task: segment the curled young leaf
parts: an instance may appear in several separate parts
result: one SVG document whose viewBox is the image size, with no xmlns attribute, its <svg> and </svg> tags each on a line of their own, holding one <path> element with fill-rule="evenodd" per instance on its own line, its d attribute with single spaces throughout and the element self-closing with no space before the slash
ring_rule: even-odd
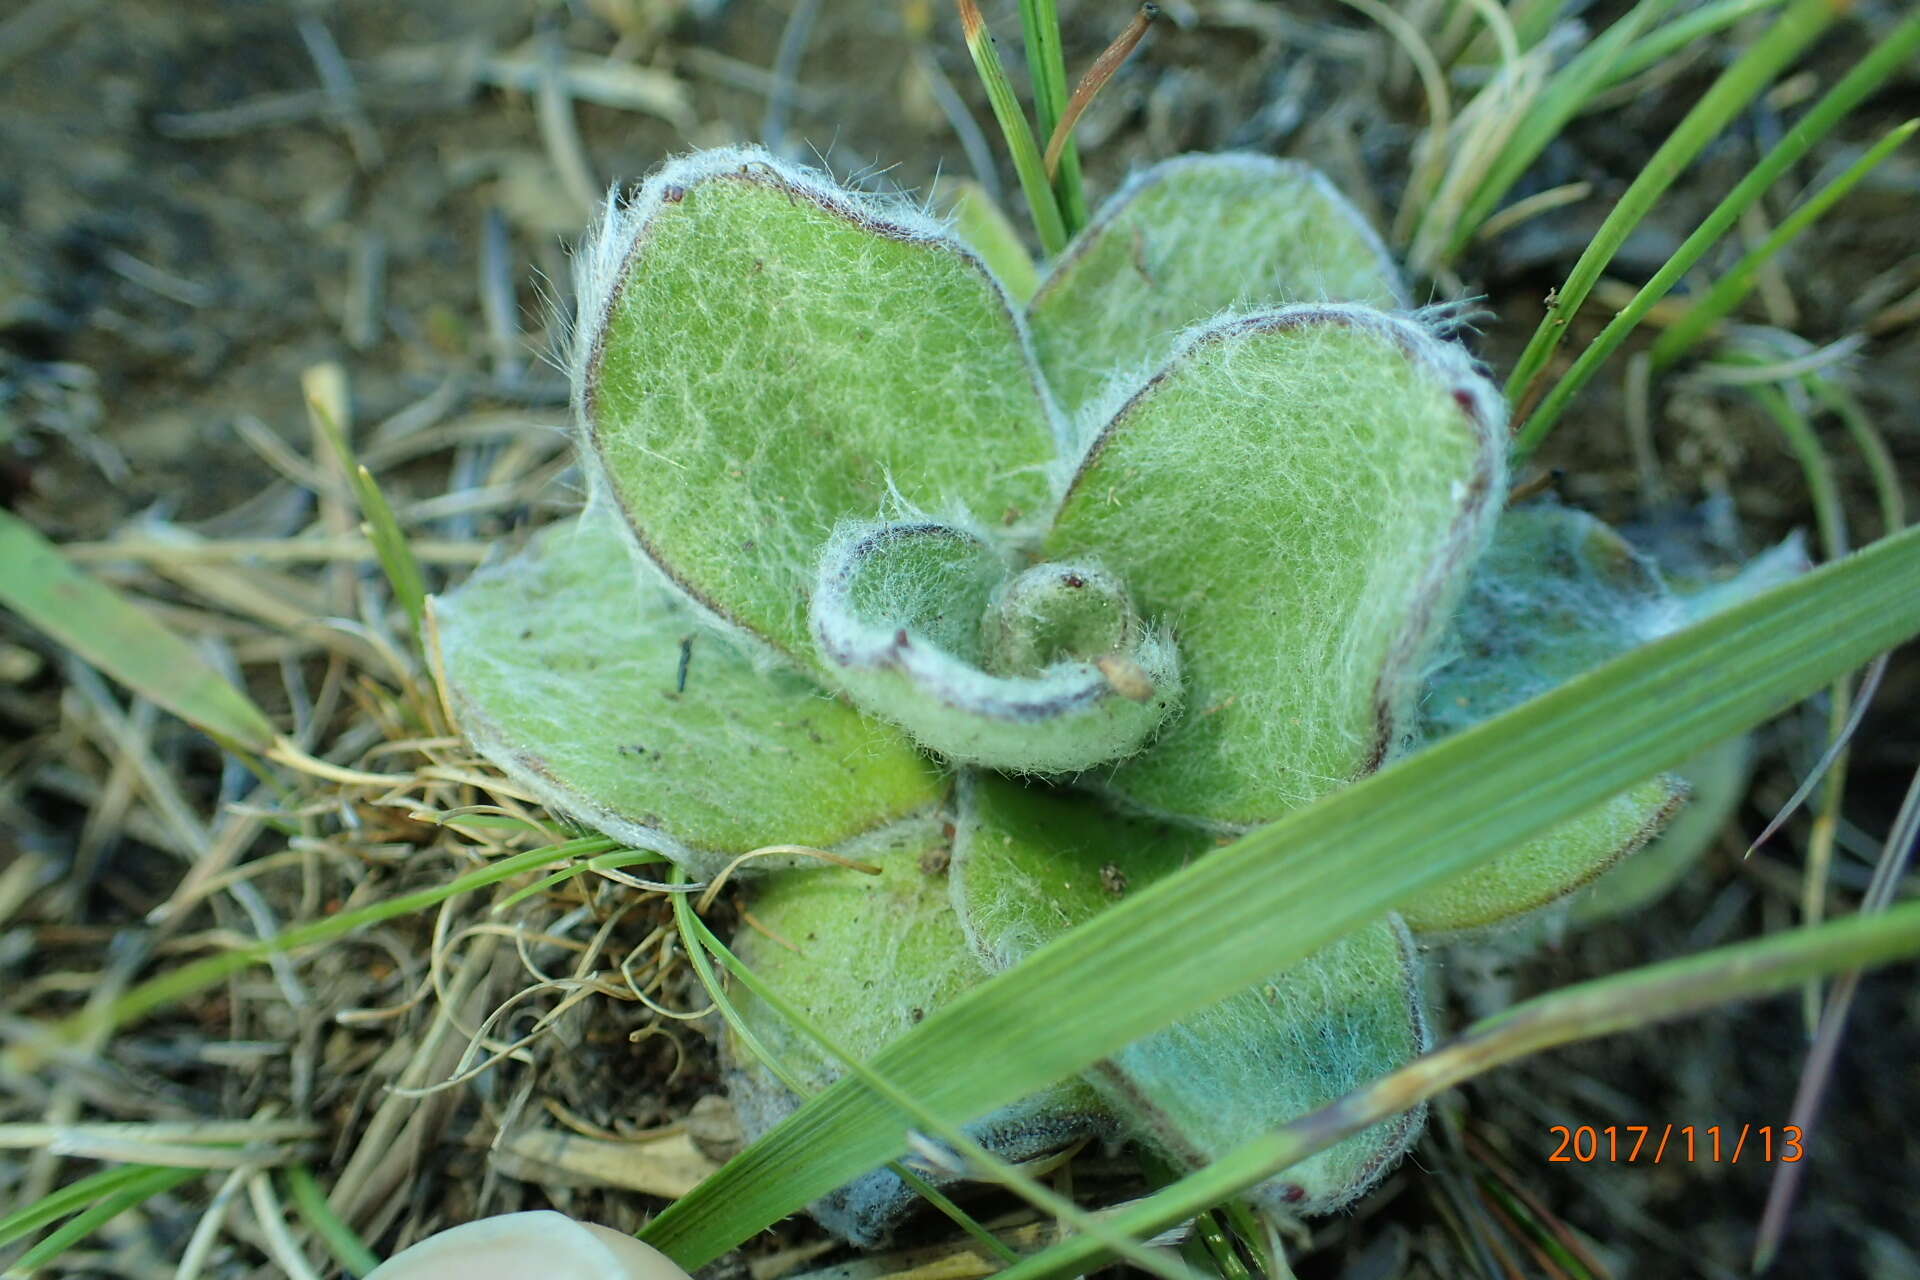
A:
<svg viewBox="0 0 1920 1280">
<path fill-rule="evenodd" d="M 1140 381 L 1171 354 L 1180 331 L 1232 309 L 1267 308 L 1297 303 L 1356 302 L 1390 309 L 1407 305 L 1403 285 L 1384 244 L 1365 219 L 1319 172 L 1297 162 L 1248 153 L 1181 156 L 1138 172 L 1114 195 L 1053 265 L 1028 306 L 1036 351 L 1060 403 L 1071 412 L 1088 405 L 1115 376 Z"/>
<path fill-rule="evenodd" d="M 1141 625 L 1117 580 L 1091 564 L 1047 564 L 1010 576 L 1006 555 L 973 532 L 935 523 L 872 524 L 849 521 L 836 532 L 824 555 L 811 606 L 814 635 L 822 665 L 860 707 L 904 727 L 919 743 L 956 761 L 1027 773 L 1073 772 L 1137 751 L 1179 701 L 1179 663 L 1169 636 Z"/>
<path fill-rule="evenodd" d="M 1431 1037 L 1419 991 L 1418 961 L 1406 927 L 1391 916 L 1346 936 L 1286 971 L 1141 1040 L 1090 1068 L 1084 1076 L 1135 1136 L 1183 1170 L 1200 1168 L 1243 1142 L 1248 1134 L 1279 1125 L 1397 1068 L 1427 1048 Z M 1121 897 L 1176 870 L 1213 844 L 1207 834 L 1146 818 L 1114 816 L 1091 799 L 970 774 L 962 779 L 952 871 L 954 904 L 975 950 L 994 968 L 1006 968 Z M 1255 1197 L 1286 1213 L 1323 1212 L 1338 1208 L 1366 1190 L 1406 1151 L 1419 1132 L 1423 1113 L 1415 1110 L 1339 1144 L 1254 1190 Z"/>
<path fill-rule="evenodd" d="M 698 877 L 710 876 L 736 854 L 774 843 L 829 847 L 938 802 L 947 783 L 898 731 L 828 697 L 796 673 L 759 667 L 735 639 L 708 627 L 651 569 L 628 556 L 618 514 L 596 503 L 576 518 L 546 528 L 519 554 L 481 568 L 458 590 L 433 602 L 448 697 L 462 728 L 480 752 L 540 801 L 622 841 L 664 853 Z"/>
<path fill-rule="evenodd" d="M 988 972 L 967 946 L 948 899 L 945 823 L 933 820 L 902 824 L 847 850 L 881 869 L 878 876 L 827 864 L 784 870 L 756 881 L 749 907 L 760 929 L 743 928 L 733 942 L 735 952 L 768 986 L 802 1010 L 843 1048 L 864 1060 L 985 977 Z M 1105 1114 L 1097 1098 L 1079 1081 L 1070 1081 L 1006 1107 L 965 1127 L 972 1137 L 1006 1160 L 1037 1158 L 1091 1133 Z M 892 1170 L 881 1167 L 859 1178 L 809 1207 L 813 1215 L 837 1234 L 863 1247 L 881 1245 L 916 1202 L 915 1192 Z M 841 1065 L 749 990 L 737 989 L 733 995 L 743 1022 L 792 1079 L 810 1092 L 820 1090 L 844 1074 Z M 756 1137 L 792 1112 L 800 1100 L 736 1036 L 728 1035 L 723 1044 L 729 1091 L 750 1137 Z M 935 1184 L 954 1182 L 954 1174 L 930 1168 L 919 1171 Z"/>
<path fill-rule="evenodd" d="M 1054 416 L 1009 297 L 977 256 L 941 226 L 902 201 L 854 193 L 756 148 L 707 151 L 667 163 L 630 201 L 614 203 L 579 262 L 580 321 L 572 373 L 588 469 L 625 515 L 637 544 L 692 598 L 802 663 L 811 660 L 805 606 L 821 547 L 836 524 L 899 507 L 960 513 L 989 526 L 1019 526 L 1044 514 L 1048 504 L 1047 466 L 1056 454 Z"/>
<path fill-rule="evenodd" d="M 1141 612 L 1172 627 L 1182 660 L 1186 707 L 1146 752 L 1121 763 L 1109 779 L 1114 792 L 1147 809 L 1238 827 L 1268 821 L 1375 768 L 1403 733 L 1402 715 L 1430 645 L 1493 522 L 1503 475 L 1502 403 L 1461 350 L 1409 322 L 1358 306 L 1317 306 L 1256 313 L 1193 330 L 1167 367 L 1122 403 L 1081 462 L 1043 548 L 1055 559 L 1095 558 L 1126 584 Z"/>
</svg>

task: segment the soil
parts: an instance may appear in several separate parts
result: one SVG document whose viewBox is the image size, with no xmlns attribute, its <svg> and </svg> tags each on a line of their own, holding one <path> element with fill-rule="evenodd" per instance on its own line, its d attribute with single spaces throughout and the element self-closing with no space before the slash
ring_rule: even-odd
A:
<svg viewBox="0 0 1920 1280">
<path fill-rule="evenodd" d="M 353 425 L 370 441 L 433 396 L 447 413 L 509 415 L 532 437 L 564 425 L 564 383 L 545 361 L 567 293 L 564 247 L 586 219 L 529 91 L 546 59 L 616 57 L 663 99 L 654 111 L 580 100 L 571 107 L 593 183 L 633 178 L 682 148 L 767 137 L 796 156 L 913 191 L 972 167 L 924 68 L 936 66 L 980 122 L 990 121 L 951 15 L 939 6 L 723 0 L 363 0 L 307 5 L 36 0 L 0 18 L 0 501 L 59 541 L 105 540 L 159 518 L 209 536 L 285 536 L 314 513 L 267 459 L 272 439 L 308 451 L 302 371 L 337 360 L 351 376 Z M 1553 1125 L 1784 1125 L 1805 1054 L 1800 1001 L 1785 997 L 1542 1056 L 1465 1088 L 1420 1153 L 1352 1214 L 1315 1225 L 1301 1277 L 1555 1275 L 1517 1248 L 1503 1272 L 1455 1229 L 1450 1192 L 1484 1205 L 1489 1162 L 1592 1241 L 1616 1277 L 1743 1275 L 1772 1168 L 1755 1162 L 1555 1163 Z M 1422 113 L 1417 85 L 1360 16 L 1333 3 L 1179 2 L 1089 114 L 1082 133 L 1096 195 L 1139 163 L 1189 150 L 1245 147 L 1309 158 L 1379 215 L 1394 210 Z M 1775 1276 L 1920 1277 L 1920 1139 L 1914 1127 L 1920 1008 L 1905 968 L 1867 979 L 1809 1158 L 1808 1181 Z M 441 1128 L 401 1198 L 442 1218 L 547 1205 L 631 1228 L 662 1201 L 490 1173 L 484 1144 L 514 1109 L 556 1104 L 622 1133 L 677 1121 L 716 1087 L 706 1042 L 678 1025 L 630 1044 L 631 1015 L 596 1007 L 538 1072 L 448 1095 Z M 1542 456 L 1567 499 L 1623 523 L 1723 502 L 1752 548 L 1813 524 L 1801 471 L 1769 422 L 1743 399 L 1667 377 L 1652 390 L 1658 492 L 1650 492 L 1624 426 L 1630 412 L 1618 364 L 1590 388 Z M 1754 793 L 1706 863 L 1659 906 L 1513 961 L 1454 956 L 1446 968 L 1455 1022 L 1482 1005 L 1794 924 L 1809 823 L 1800 817 L 1753 860 L 1738 855 L 1819 753 L 1827 713 L 1813 704 L 1763 730 Z M 1794 246 L 1745 319 L 1784 326 L 1817 345 L 1865 332 L 1850 373 L 1908 483 L 1920 472 L 1919 153 L 1907 147 Z M 1685 70 L 1573 125 L 1515 194 L 1589 179 L 1593 194 L 1476 248 L 1433 296 L 1481 296 L 1480 354 L 1506 369 L 1591 230 L 1733 50 L 1722 40 Z M 108 1051 L 104 1077 L 167 1101 L 166 1114 L 241 1115 L 272 1099 L 303 1098 L 341 1133 L 314 1157 L 323 1182 L 374 1104 L 356 1075 L 300 1085 L 280 1058 L 244 1078 L 193 1047 L 228 1039 L 339 1036 L 322 1061 L 366 1066 L 385 1045 L 379 1027 L 322 1032 L 313 1018 L 232 1024 L 233 991 L 172 1011 Z M 146 911 L 172 891 L 181 864 L 133 825 L 0 930 L 8 1018 L 62 1013 L 86 993 L 34 985 L 49 976 L 139 966 Z M 30 850 L 67 874 L 97 790 L 71 782 L 101 765 L 70 729 L 74 677 L 44 641 L 0 615 L 0 868 Z M 1641 283 L 1781 130 L 1901 15 L 1901 5 L 1864 2 L 1762 106 L 1742 117 L 1683 178 L 1610 269 L 1626 285 Z M 1852 910 L 1920 752 L 1920 667 L 1897 660 L 1856 740 L 1832 912 Z M 1767 224 L 1920 106 L 1920 76 L 1911 66 L 1790 175 L 1765 204 Z M 231 774 L 195 735 L 162 724 L 155 748 L 201 813 L 235 794 Z M 557 471 L 543 494 L 433 523 L 451 536 L 495 538 L 567 502 L 571 480 Z M 1869 474 L 1835 423 L 1822 423 L 1857 544 L 1880 533 Z M 444 448 L 382 474 L 396 505 L 434 498 L 478 457 Z M 170 1274 L 191 1217 L 153 1223 L 100 1274 Z M 1066 4 L 1069 66 L 1089 63 L 1126 14 Z M 348 980 L 372 952 L 345 951 L 307 974 L 321 1000 L 394 995 Z M 0 1086 L 0 1121 L 37 1120 L 45 1096 L 17 1079 Z M 797 1220 L 746 1252 L 756 1259 L 820 1236 Z M 297 875 L 260 881 L 284 919 L 301 909 Z M 221 1275 L 268 1274 L 258 1252 L 219 1254 Z M 987 12 L 1012 57 L 1019 20 L 1004 4 Z M 329 93 L 322 70 L 338 56 L 352 83 Z M 1608 313 L 1595 304 L 1576 326 L 1573 349 Z M 666 997 L 695 1006 L 698 992 L 682 974 Z M 289 696 L 268 686 L 254 691 L 277 714 Z M 636 943 L 658 919 L 624 923 Z"/>
</svg>

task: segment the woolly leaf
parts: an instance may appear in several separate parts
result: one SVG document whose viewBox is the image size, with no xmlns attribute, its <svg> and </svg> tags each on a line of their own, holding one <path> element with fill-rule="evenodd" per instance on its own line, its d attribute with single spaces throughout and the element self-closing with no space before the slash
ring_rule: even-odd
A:
<svg viewBox="0 0 1920 1280">
<path fill-rule="evenodd" d="M 1402 906 L 1403 916 L 1410 928 L 1424 937 L 1452 935 L 1498 925 L 1554 903 L 1601 878 L 1611 869 L 1626 870 L 1630 856 L 1639 852 L 1685 806 L 1690 791 L 1677 775 L 1665 774 L 1625 791 L 1461 876 L 1425 891 Z"/>
<path fill-rule="evenodd" d="M 897 731 L 826 697 L 796 673 L 758 669 L 736 640 L 709 628 L 651 569 L 628 558 L 618 515 L 597 503 L 575 519 L 544 529 L 521 554 L 479 569 L 461 589 L 434 602 L 448 696 L 462 727 L 480 751 L 543 802 L 627 843 L 665 853 L 697 876 L 710 875 L 731 855 L 778 842 L 826 847 L 938 802 L 946 784 Z"/>
<path fill-rule="evenodd" d="M 1508 510 L 1500 519 L 1492 545 L 1477 565 L 1450 635 L 1451 655 L 1431 679 L 1422 713 L 1424 736 L 1436 740 L 1511 708 L 1681 625 L 1687 612 L 1654 566 L 1602 522 L 1576 510 L 1545 504 Z M 1672 773 L 1649 779 L 1457 879 L 1436 886 L 1402 906 L 1409 925 L 1418 933 L 1449 933 L 1480 928 L 1557 901 L 1640 850 L 1687 801 L 1687 783 Z"/>
<path fill-rule="evenodd" d="M 1401 733 L 1402 707 L 1423 665 L 1434 623 L 1444 617 L 1495 513 L 1503 472 L 1501 403 L 1461 350 L 1408 322 L 1360 307 L 1300 307 L 1236 318 L 1192 333 L 1167 368 L 1118 409 L 1073 479 L 1046 549 L 1055 558 L 1096 557 L 1129 588 L 1140 611 L 1172 626 L 1181 657 L 1186 707 L 1148 751 L 1117 766 L 1109 785 L 1142 807 L 1232 825 L 1260 824 L 1376 768 Z"/>
<path fill-rule="evenodd" d="M 1426 736 L 1438 738 L 1478 723 L 1680 626 L 1688 617 L 1682 602 L 1668 587 L 1656 566 L 1597 518 L 1553 503 L 1514 508 L 1501 514 L 1491 544 L 1475 566 L 1421 711 Z"/>
<path fill-rule="evenodd" d="M 1042 512 L 1048 497 L 1044 467 L 1055 454 L 1050 411 L 1008 297 L 974 253 L 934 222 L 901 202 L 847 192 L 813 171 L 786 164 L 757 149 L 725 149 L 671 161 L 627 204 L 614 206 L 580 261 L 581 331 L 573 379 L 590 466 L 624 511 L 639 546 L 694 599 L 794 656 L 807 659 L 806 601 L 821 546 L 841 518 L 870 518 L 900 507 L 969 516 L 993 526 L 1015 525 Z"/>
<path fill-rule="evenodd" d="M 842 1047 L 865 1059 L 987 975 L 962 935 L 948 897 L 945 824 L 938 818 L 902 824 L 848 849 L 882 869 L 879 876 L 826 864 L 784 870 L 757 881 L 749 908 L 764 933 L 743 927 L 733 942 L 735 953 L 770 987 L 797 1005 Z M 1000 1109 L 965 1128 L 982 1144 L 1009 1161 L 1032 1159 L 1092 1132 L 1103 1111 L 1095 1095 L 1076 1080 Z M 848 1240 L 869 1247 L 882 1243 L 917 1198 L 896 1173 L 882 1167 L 849 1183 L 809 1208 L 821 1222 Z M 734 991 L 739 1013 L 762 1045 L 802 1087 L 817 1092 L 843 1073 L 813 1042 L 745 988 Z M 750 1137 L 758 1137 L 797 1107 L 799 1099 L 731 1033 L 724 1042 L 728 1089 Z M 952 1180 L 928 1170 L 935 1182 Z"/>
<path fill-rule="evenodd" d="M 1347 935 L 1265 982 L 1207 1008 L 1092 1065 L 1085 1077 L 1138 1137 L 1184 1170 L 1200 1168 L 1243 1142 L 1247 1134 L 1278 1126 L 1394 1069 L 1426 1049 L 1429 1039 L 1411 937 L 1390 916 Z M 1029 789 L 993 777 L 964 778 L 952 873 L 955 904 L 975 948 L 994 968 L 1006 968 L 1128 893 L 1172 873 L 1210 847 L 1211 837 L 1162 822 L 1111 815 L 1085 796 Z M 1336 1209 L 1362 1192 L 1408 1149 L 1419 1130 L 1423 1113 L 1415 1111 L 1342 1142 L 1253 1192 L 1271 1207 L 1295 1213 Z"/>
<path fill-rule="evenodd" d="M 1035 346 L 1053 390 L 1070 412 L 1087 404 L 1116 375 L 1142 378 L 1171 353 L 1178 332 L 1229 309 L 1311 302 L 1361 302 L 1389 309 L 1406 305 L 1403 285 L 1384 245 L 1362 215 L 1318 172 L 1297 162 L 1244 153 L 1182 156 L 1139 172 L 1114 195 L 1055 263 L 1029 305 Z"/>
<path fill-rule="evenodd" d="M 1179 700 L 1178 661 L 1166 635 L 1141 629 L 1116 582 L 1094 567 L 1042 565 L 1006 582 L 1009 567 L 1002 554 L 972 532 L 930 523 L 879 525 L 851 522 L 837 531 L 826 552 L 811 606 L 815 639 L 827 669 L 858 705 L 905 727 L 921 744 L 958 761 L 1023 772 L 1057 772 L 1084 768 L 1134 751 Z"/>
<path fill-rule="evenodd" d="M 1712 844 L 1746 796 L 1753 754 L 1750 738 L 1742 735 L 1709 749 L 1673 770 L 1687 784 L 1688 802 L 1647 847 L 1606 872 L 1570 904 L 1572 920 L 1583 923 L 1623 915 L 1654 902 L 1670 890 Z"/>
</svg>

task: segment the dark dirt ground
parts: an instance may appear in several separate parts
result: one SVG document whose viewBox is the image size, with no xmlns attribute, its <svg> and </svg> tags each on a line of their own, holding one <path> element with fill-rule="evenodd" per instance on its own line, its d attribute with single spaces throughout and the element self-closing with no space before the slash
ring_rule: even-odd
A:
<svg viewBox="0 0 1920 1280">
<path fill-rule="evenodd" d="M 637 176 L 676 149 L 764 136 L 914 189 L 969 162 L 915 58 L 938 65 L 983 122 L 987 118 L 950 13 L 921 3 L 804 5 L 800 20 L 776 0 L 426 0 L 315 4 L 17 1 L 0 12 L 0 500 L 58 540 L 102 540 L 151 512 L 214 536 L 289 534 L 309 517 L 239 429 L 250 422 L 303 449 L 302 370 L 339 359 L 353 378 L 355 420 L 369 429 L 436 392 L 463 412 L 516 414 L 536 434 L 564 420 L 544 309 L 565 294 L 563 247 L 585 219 L 544 138 L 537 95 L 501 83 L 559 56 L 618 56 L 646 73 L 624 89 L 660 95 L 657 112 L 580 101 L 574 108 L 593 182 Z M 1617 1276 L 1684 1277 L 1742 1274 L 1770 1174 L 1763 1166 L 1548 1164 L 1551 1124 L 1784 1123 L 1805 1045 L 1797 1001 L 1784 998 L 1548 1055 L 1470 1085 L 1452 1110 L 1458 1129 L 1503 1158 L 1519 1184 L 1595 1242 Z M 1421 106 L 1357 16 L 1334 6 L 1204 0 L 1178 7 L 1090 114 L 1083 134 L 1096 196 L 1135 163 L 1198 148 L 1251 147 L 1307 157 L 1383 211 L 1394 207 Z M 1773 1275 L 1920 1277 L 1920 1004 L 1905 968 L 1868 979 L 1841 1059 L 1794 1231 Z M 1822 344 L 1874 324 L 1853 375 L 1909 483 L 1920 470 L 1920 309 L 1909 305 L 1920 282 L 1920 154 L 1890 161 L 1784 259 L 1784 294 L 1748 310 Z M 1817 753 L 1825 710 L 1812 706 L 1763 731 L 1755 794 L 1704 866 L 1655 910 L 1582 933 L 1491 978 L 1451 966 L 1461 1000 L 1533 992 L 1794 923 L 1807 821 L 1795 820 L 1769 850 L 1743 864 L 1737 854 Z M 1596 193 L 1469 255 L 1463 284 L 1487 300 L 1480 352 L 1503 371 L 1610 202 L 1724 59 L 1716 50 L 1685 73 L 1579 123 L 1542 160 L 1525 191 L 1591 177 Z M 1655 387 L 1652 413 L 1665 486 L 1679 502 L 1729 494 L 1754 546 L 1811 523 L 1801 474 L 1767 422 L 1736 399 L 1690 392 L 1672 379 Z M 0 864 L 30 847 L 60 862 L 86 815 L 54 752 L 64 670 L 42 641 L 0 617 Z M 1353 1215 L 1318 1225 L 1302 1277 L 1477 1276 L 1446 1225 L 1445 1187 L 1469 1185 L 1482 1165 L 1455 1142 L 1432 1140 Z M 168 892 L 178 866 L 129 833 L 112 843 L 102 875 L 22 910 L 0 935 L 7 984 L 75 967 Z M 1846 68 L 1900 6 L 1869 2 L 1808 61 L 1809 73 L 1733 126 L 1626 248 L 1611 275 L 1640 282 L 1813 94 Z M 677 1117 L 711 1086 L 708 1051 L 691 1033 L 627 1045 L 619 1015 L 605 1014 L 545 1086 L 573 1107 L 642 1128 Z M 1920 750 L 1920 666 L 1898 660 L 1858 741 L 1833 910 L 1851 910 Z M 410 1195 L 495 1212 L 558 1200 L 581 1215 L 632 1226 L 660 1203 L 625 1192 L 564 1192 L 483 1176 L 484 1107 L 451 1101 L 440 1145 Z M 1569 498 L 1617 521 L 1645 515 L 1616 371 L 1591 388 L 1548 451 Z M 1782 186 L 1768 213 L 1920 108 L 1920 74 L 1910 67 Z M 276 1084 L 138 1059 L 116 1064 L 134 1079 L 217 1113 L 275 1095 Z M 1070 67 L 1083 66 L 1125 18 L 1125 6 L 1066 5 Z M 161 732 L 203 807 L 220 795 L 216 759 L 186 733 Z M 403 503 L 443 492 L 451 463 L 444 451 L 382 477 Z M 1842 487 L 1859 542 L 1878 533 L 1865 472 L 1836 438 Z M 359 97 L 329 98 L 301 24 L 338 42 Z M 449 517 L 448 531 L 486 538 L 533 518 L 546 499 Z M 211 998 L 168 1025 L 215 1038 L 231 1033 Z M 784 34 L 792 35 L 792 77 L 769 97 Z M 1004 5 L 987 15 L 1010 44 L 1018 22 Z M 28 1097 L 15 1095 L 0 1120 L 34 1119 Z M 513 296 L 490 315 L 485 295 L 504 281 Z M 334 1116 L 363 1114 L 321 1086 Z M 1553 1275 L 1516 1254 L 1512 1275 Z M 9 1016 L 71 1007 L 59 996 Z"/>
</svg>

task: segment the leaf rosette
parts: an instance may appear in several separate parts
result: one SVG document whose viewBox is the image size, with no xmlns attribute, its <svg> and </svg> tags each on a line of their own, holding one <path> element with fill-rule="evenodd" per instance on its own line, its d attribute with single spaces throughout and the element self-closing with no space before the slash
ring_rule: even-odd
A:
<svg viewBox="0 0 1920 1280">
<path fill-rule="evenodd" d="M 578 260 L 579 322 L 571 366 L 588 507 L 435 603 L 449 701 L 478 749 L 548 805 L 707 878 L 740 854 L 773 846 L 863 850 L 880 877 L 794 855 L 752 862 L 755 919 L 792 949 L 741 936 L 744 958 L 853 1052 L 871 1054 L 918 1016 L 1229 835 L 1271 820 L 1659 633 L 1679 612 L 1660 575 L 1595 521 L 1554 507 L 1497 520 L 1505 489 L 1505 405 L 1462 348 L 1404 309 L 1406 288 L 1367 222 L 1317 173 L 1247 154 L 1182 157 L 1135 176 L 1045 272 L 1023 306 L 967 242 L 911 204 L 851 190 L 755 149 L 723 149 L 672 161 L 608 211 Z M 1565 896 L 1646 840 L 1685 795 L 1678 780 L 1658 779 L 1320 952 L 1307 962 L 974 1126 L 991 1148 L 1020 1159 L 1117 1115 L 1124 1131 L 1183 1168 L 1208 1162 L 1250 1128 L 1281 1123 L 1409 1059 L 1428 1038 L 1414 934 L 1473 931 Z M 1420 1126 L 1410 1117 L 1350 1139 L 1262 1191 L 1274 1209 L 1325 1211 L 1357 1196 L 1406 1149 Z M 817 1210 L 849 1239 L 878 1241 L 909 1197 L 879 1170 Z M 792 1109 L 794 1096 L 728 1038 L 735 1097 L 756 1131 Z M 741 1011 L 816 1086 L 835 1070 L 756 1001 Z"/>
</svg>

